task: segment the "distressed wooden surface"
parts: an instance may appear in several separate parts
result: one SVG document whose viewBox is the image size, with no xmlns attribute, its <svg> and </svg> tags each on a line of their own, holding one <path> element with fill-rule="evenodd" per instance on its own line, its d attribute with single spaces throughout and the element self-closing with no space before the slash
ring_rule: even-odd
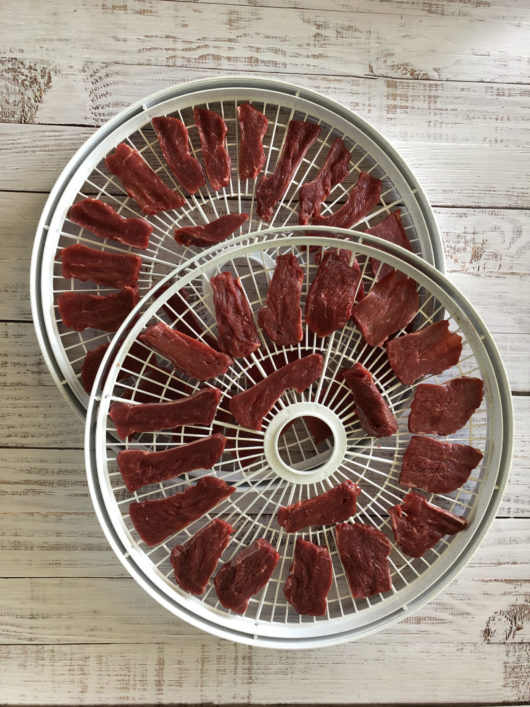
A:
<svg viewBox="0 0 530 707">
<path fill-rule="evenodd" d="M 2 431 L 0 477 L 0 704 L 290 703 L 335 704 L 518 704 L 530 702 L 530 484 L 528 479 L 530 412 L 530 132 L 529 5 L 527 0 L 392 0 L 383 2 L 338 0 L 215 0 L 204 2 L 150 0 L 80 3 L 0 0 L 0 342 L 0 422 Z M 353 644 L 322 650 L 288 653 L 248 648 L 211 637 L 168 614 L 130 579 L 108 546 L 90 505 L 83 467 L 83 425 L 65 403 L 44 366 L 33 331 L 28 290 L 32 238 L 49 189 L 72 154 L 96 128 L 132 102 L 174 83 L 228 73 L 268 76 L 318 90 L 348 106 L 373 123 L 402 154 L 419 179 L 434 209 L 443 240 L 449 277 L 473 303 L 492 332 L 504 358 L 514 396 L 515 430 L 513 469 L 497 517 L 483 544 L 457 579 L 419 612 L 384 632 Z"/>
</svg>

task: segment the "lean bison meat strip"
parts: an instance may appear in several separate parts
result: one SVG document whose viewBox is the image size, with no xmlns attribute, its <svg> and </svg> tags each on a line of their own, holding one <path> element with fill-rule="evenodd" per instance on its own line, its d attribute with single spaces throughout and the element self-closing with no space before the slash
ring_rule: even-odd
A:
<svg viewBox="0 0 530 707">
<path fill-rule="evenodd" d="M 341 375 L 352 392 L 355 403 L 355 408 L 362 428 L 367 434 L 378 438 L 391 436 L 396 433 L 398 425 L 396 420 L 383 396 L 377 388 L 369 371 L 361 363 L 356 363 L 352 368 L 343 370 Z"/>
<path fill-rule="evenodd" d="M 295 532 L 307 527 L 333 524 L 345 520 L 354 514 L 356 510 L 356 500 L 361 490 L 354 482 L 347 480 L 323 494 L 301 501 L 286 507 L 281 507 L 277 515 L 278 523 L 288 532 Z"/>
<path fill-rule="evenodd" d="M 367 229 L 367 233 L 373 235 L 400 246 L 412 252 L 411 245 L 405 230 L 401 222 L 400 213 L 400 209 L 398 209 L 391 213 L 381 222 L 375 226 Z M 394 270 L 389 264 L 382 264 L 378 274 L 378 279 L 381 279 Z M 380 261 L 371 257 L 370 262 L 374 276 L 378 271 Z"/>
<path fill-rule="evenodd" d="M 303 225 L 308 224 L 311 218 L 319 215 L 321 205 L 327 198 L 332 188 L 343 180 L 348 172 L 348 165 L 350 158 L 350 153 L 346 148 L 341 138 L 337 138 L 330 149 L 323 165 L 313 181 L 303 184 L 299 191 L 299 224 Z"/>
<path fill-rule="evenodd" d="M 433 547 L 444 535 L 448 534 L 452 535 L 466 528 L 467 524 L 466 520 L 427 502 L 425 498 L 416 492 L 410 492 L 405 497 L 400 505 L 389 508 L 394 535 L 397 544 L 402 551 L 412 557 L 420 557 L 429 549 Z"/>
<path fill-rule="evenodd" d="M 300 301 L 303 278 L 303 271 L 294 255 L 287 254 L 277 256 L 274 273 L 269 286 L 265 303 L 258 313 L 258 323 L 272 341 L 280 345 L 287 345 L 296 344 L 303 339 L 302 316 Z"/>
<path fill-rule="evenodd" d="M 380 198 L 382 182 L 365 172 L 361 172 L 357 182 L 351 191 L 347 201 L 335 212 L 326 216 L 318 215 L 311 220 L 312 225 L 320 225 L 341 228 L 350 228 L 356 224 L 373 210 Z"/>
<path fill-rule="evenodd" d="M 60 295 L 57 302 L 60 315 L 65 326 L 79 332 L 89 327 L 109 332 L 117 330 L 138 301 L 138 292 L 136 288 L 126 287 L 116 293 L 105 295 L 96 295 L 80 292 L 65 292 Z"/>
<path fill-rule="evenodd" d="M 231 272 L 223 272 L 215 276 L 210 281 L 213 291 L 213 299 L 218 331 L 217 343 L 220 349 L 235 358 L 239 358 L 248 356 L 259 348 L 260 342 L 249 303 L 239 279 L 234 278 Z"/>
<path fill-rule="evenodd" d="M 293 388 L 298 392 L 302 392 L 322 374 L 323 360 L 320 354 L 311 354 L 287 364 L 247 390 L 231 398 L 229 405 L 230 411 L 240 425 L 253 429 L 260 430 L 264 416 L 269 412 L 284 392 L 289 388 Z"/>
<path fill-rule="evenodd" d="M 171 552 L 170 558 L 174 571 L 176 582 L 181 588 L 195 595 L 201 595 L 205 590 L 208 582 L 215 569 L 220 558 L 230 540 L 230 535 L 234 532 L 234 528 L 223 520 L 215 518 L 204 527 L 196 533 L 185 544 L 175 546 Z"/>
<path fill-rule="evenodd" d="M 243 213 L 241 214 L 228 214 L 204 225 L 200 225 L 176 228 L 174 231 L 174 237 L 177 243 L 186 246 L 190 246 L 203 247 L 222 242 L 238 229 L 248 218 L 248 214 Z"/>
<path fill-rule="evenodd" d="M 402 486 L 409 488 L 419 488 L 432 493 L 449 493 L 456 490 L 466 482 L 471 472 L 480 462 L 483 456 L 481 451 L 471 446 L 444 442 L 428 437 L 413 436 L 404 454 L 402 469 L 399 482 Z"/>
<path fill-rule="evenodd" d="M 164 158 L 178 181 L 190 194 L 194 194 L 199 188 L 205 184 L 205 177 L 201 165 L 190 153 L 188 132 L 183 122 L 173 117 L 156 117 L 152 119 L 152 124 L 157 136 Z"/>
<path fill-rule="evenodd" d="M 297 537 L 293 561 L 290 568 L 290 573 L 285 582 L 284 591 L 285 597 L 298 613 L 304 615 L 321 616 L 326 614 L 327 604 L 327 599 L 333 576 L 333 571 L 330 553 L 327 549 Z"/>
<path fill-rule="evenodd" d="M 159 212 L 179 208 L 185 203 L 185 199 L 176 191 L 167 186 L 149 166 L 143 159 L 139 152 L 124 143 L 120 143 L 116 148 L 115 152 L 105 158 L 105 163 L 109 171 L 121 181 L 127 193 L 138 205 L 144 214 L 153 215 Z"/>
<path fill-rule="evenodd" d="M 109 205 L 97 199 L 89 198 L 73 204 L 68 213 L 68 219 L 74 223 L 88 230 L 95 235 L 101 238 L 113 240 L 139 249 L 146 249 L 149 243 L 149 238 L 154 227 L 142 218 L 125 218 L 120 215 Z"/>
<path fill-rule="evenodd" d="M 315 123 L 291 120 L 287 129 L 287 133 L 281 154 L 277 161 L 274 172 L 270 175 L 262 177 L 256 191 L 258 215 L 265 221 L 270 221 L 272 217 L 274 208 L 287 190 L 290 182 L 305 154 L 321 132 L 321 128 Z"/>
<path fill-rule="evenodd" d="M 181 530 L 206 513 L 237 489 L 228 485 L 223 481 L 215 477 L 208 476 L 200 478 L 195 486 L 190 486 L 184 491 L 165 498 L 140 502 L 132 502 L 129 507 L 129 515 L 134 526 L 142 539 L 148 546 L 156 545 L 171 535 Z"/>
<path fill-rule="evenodd" d="M 409 431 L 413 433 L 422 433 L 444 435 L 452 434 L 464 426 L 481 403 L 483 398 L 483 380 L 476 378 L 470 377 L 455 378 L 442 385 L 428 384 L 419 384 L 416 389 L 415 395 L 411 404 L 411 410 L 408 422 Z"/>
<path fill-rule="evenodd" d="M 213 189 L 217 191 L 223 187 L 227 186 L 230 181 L 231 160 L 225 146 L 225 140 L 228 130 L 224 121 L 219 115 L 212 111 L 200 108 L 194 108 L 193 113 L 195 122 L 198 129 L 202 150 L 203 159 L 208 179 Z"/>
<path fill-rule="evenodd" d="M 250 598 L 260 591 L 269 581 L 280 557 L 278 552 L 265 540 L 260 538 L 242 551 L 232 560 L 224 565 L 217 574 L 214 580 L 215 589 L 220 602 L 224 607 L 242 615 L 246 611 Z"/>
<path fill-rule="evenodd" d="M 352 596 L 359 599 L 390 591 L 392 584 L 388 559 L 391 549 L 391 544 L 387 537 L 379 530 L 368 525 L 357 523 L 341 523 L 336 526 L 336 543 L 340 559 L 343 566 Z"/>
<path fill-rule="evenodd" d="M 240 133 L 239 166 L 238 164 L 240 180 L 254 179 L 259 174 L 265 162 L 265 155 L 263 147 L 263 139 L 267 130 L 269 120 L 259 111 L 250 104 L 246 103 L 238 106 L 237 111 Z"/>
<path fill-rule="evenodd" d="M 59 251 L 62 262 L 62 277 L 67 278 L 73 278 L 83 281 L 90 281 L 118 289 L 128 286 L 132 287 L 136 285 L 142 261 L 139 256 L 127 253 L 120 254 L 110 253 L 90 248 L 80 244 L 75 244 Z"/>
</svg>

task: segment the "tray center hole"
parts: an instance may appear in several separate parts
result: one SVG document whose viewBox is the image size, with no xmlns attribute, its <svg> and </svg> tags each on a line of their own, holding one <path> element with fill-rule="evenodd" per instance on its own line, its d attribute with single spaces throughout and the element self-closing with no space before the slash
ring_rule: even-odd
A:
<svg viewBox="0 0 530 707">
<path fill-rule="evenodd" d="M 317 417 L 309 415 L 303 415 L 295 418 L 286 424 L 281 431 L 278 440 L 278 454 L 283 463 L 302 472 L 308 472 L 317 469 L 327 462 L 332 455 L 334 444 L 334 438 L 332 430 L 325 421 Z"/>
</svg>

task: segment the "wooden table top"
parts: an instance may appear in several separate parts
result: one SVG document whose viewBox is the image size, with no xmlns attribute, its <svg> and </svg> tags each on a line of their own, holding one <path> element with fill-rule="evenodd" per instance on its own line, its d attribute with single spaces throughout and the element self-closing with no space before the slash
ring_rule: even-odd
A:
<svg viewBox="0 0 530 707">
<path fill-rule="evenodd" d="M 2 239 L 0 291 L 2 434 L 0 504 L 0 703 L 25 704 L 211 703 L 490 704 L 530 702 L 530 488 L 528 475 L 530 412 L 530 119 L 530 7 L 527 0 L 389 0 L 385 2 L 328 0 L 88 1 L 0 0 L 0 228 Z M 105 540 L 93 512 L 86 486 L 82 448 L 83 426 L 56 389 L 38 349 L 31 319 L 28 284 L 31 247 L 40 212 L 62 167 L 95 128 L 137 99 L 175 83 L 229 73 L 277 77 L 320 91 L 352 108 L 375 125 L 403 155 L 431 200 L 443 239 L 448 275 L 480 312 L 499 346 L 509 374 L 515 411 L 515 452 L 510 479 L 498 515 L 479 550 L 458 578 L 416 614 L 369 639 L 328 649 L 288 652 L 249 648 L 212 637 L 175 618 L 150 598 L 125 572 Z"/>
</svg>

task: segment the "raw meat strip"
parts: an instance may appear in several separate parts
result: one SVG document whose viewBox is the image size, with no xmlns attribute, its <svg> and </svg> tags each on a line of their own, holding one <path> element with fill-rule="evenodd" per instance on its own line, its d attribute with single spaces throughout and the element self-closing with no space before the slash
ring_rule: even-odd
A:
<svg viewBox="0 0 530 707">
<path fill-rule="evenodd" d="M 296 344 L 303 339 L 302 316 L 300 301 L 303 278 L 303 271 L 294 255 L 287 254 L 277 256 L 274 273 L 269 286 L 265 303 L 258 313 L 258 323 L 272 341 L 280 345 Z"/>
<path fill-rule="evenodd" d="M 357 523 L 352 524 L 341 523 L 336 526 L 336 544 L 352 596 L 356 598 L 366 598 L 379 593 L 390 591 L 392 584 L 388 559 L 391 549 L 391 544 L 387 537 L 379 530 L 368 525 Z"/>
<path fill-rule="evenodd" d="M 223 272 L 210 279 L 213 292 L 213 300 L 218 330 L 218 345 L 221 351 L 228 353 L 235 358 L 246 357 L 259 348 L 260 342 L 253 318 L 252 311 L 239 279 L 235 279 L 230 272 Z"/>
<path fill-rule="evenodd" d="M 81 380 L 84 388 L 87 393 L 91 392 L 99 367 L 109 346 L 109 343 L 104 343 L 95 349 L 88 351 L 83 362 L 81 370 Z M 127 377 L 133 373 L 139 373 L 146 362 L 156 365 L 156 358 L 155 354 L 150 354 L 146 361 L 145 353 L 145 349 L 136 342 L 134 342 L 124 362 L 117 375 L 117 380 L 121 380 Z M 103 386 L 106 379 L 106 375 L 101 381 L 101 386 Z"/>
<path fill-rule="evenodd" d="M 172 549 L 170 558 L 174 571 L 176 582 L 182 589 L 196 595 L 201 595 L 205 590 L 208 582 L 216 567 L 217 563 L 230 541 L 230 535 L 234 532 L 234 528 L 223 520 L 215 518 L 204 527 L 196 533 L 184 545 L 177 545 Z"/>
<path fill-rule="evenodd" d="M 253 429 L 260 430 L 264 416 L 269 412 L 280 397 L 289 388 L 294 388 L 298 392 L 302 392 L 322 374 L 323 362 L 321 354 L 311 354 L 285 365 L 262 380 L 247 390 L 231 398 L 229 405 L 230 411 L 240 425 Z"/>
<path fill-rule="evenodd" d="M 198 130 L 202 149 L 203 159 L 207 175 L 212 188 L 216 191 L 228 185 L 230 181 L 231 159 L 225 147 L 225 140 L 228 130 L 224 121 L 219 115 L 212 111 L 200 108 L 194 108 L 193 113 Z"/>
<path fill-rule="evenodd" d="M 109 332 L 116 331 L 130 312 L 138 302 L 138 292 L 136 288 L 126 287 L 116 293 L 105 295 L 96 295 L 80 292 L 66 292 L 59 295 L 57 303 L 62 320 L 65 326 L 79 332 L 89 327 Z"/>
<path fill-rule="evenodd" d="M 321 128 L 315 123 L 291 120 L 287 129 L 287 133 L 281 154 L 277 161 L 274 173 L 262 177 L 256 191 L 258 215 L 265 221 L 270 221 L 272 217 L 274 208 L 287 190 L 290 182 L 305 154 L 321 132 Z"/>
<path fill-rule="evenodd" d="M 59 251 L 62 262 L 62 277 L 67 278 L 75 278 L 82 281 L 90 281 L 118 289 L 128 286 L 133 287 L 137 284 L 138 275 L 142 264 L 142 259 L 134 254 L 125 253 L 121 254 L 109 253 L 90 248 L 80 244 L 75 244 Z"/>
<path fill-rule="evenodd" d="M 228 485 L 223 481 L 215 477 L 208 476 L 200 478 L 195 486 L 190 486 L 184 491 L 165 498 L 140 502 L 132 502 L 129 507 L 129 514 L 133 524 L 143 541 L 150 546 L 158 544 L 168 537 L 181 530 L 206 513 L 234 492 L 236 488 Z"/>
<path fill-rule="evenodd" d="M 171 361 L 176 368 L 191 377 L 201 380 L 207 380 L 226 373 L 233 361 L 229 356 L 212 348 L 206 344 L 169 327 L 163 321 L 149 327 L 137 338 L 143 342 L 149 345 Z"/>
<path fill-rule="evenodd" d="M 337 138 L 330 149 L 323 165 L 313 181 L 303 184 L 299 191 L 299 224 L 303 225 L 308 224 L 311 218 L 320 215 L 321 204 L 327 199 L 332 188 L 343 180 L 348 172 L 348 165 L 350 158 L 350 153 L 346 148 L 341 138 Z"/>
<path fill-rule="evenodd" d="M 191 226 L 178 228 L 174 229 L 174 237 L 177 243 L 186 246 L 190 246 L 203 247 L 222 242 L 238 229 L 248 218 L 248 214 L 242 213 L 240 214 L 228 214 L 204 225 Z"/>
<path fill-rule="evenodd" d="M 222 434 L 216 434 L 160 452 L 149 452 L 142 450 L 124 450 L 119 453 L 117 459 L 120 471 L 127 488 L 131 493 L 144 486 L 170 479 L 198 469 L 211 469 L 221 456 L 224 450 L 226 439 Z"/>
<path fill-rule="evenodd" d="M 181 194 L 167 186 L 149 166 L 144 160 L 138 151 L 121 142 L 113 154 L 106 157 L 105 163 L 109 171 L 121 181 L 127 193 L 138 205 L 144 214 L 153 215 L 159 212 L 178 208 L 184 205 L 185 201 Z"/>
<path fill-rule="evenodd" d="M 294 532 L 310 526 L 328 525 L 345 520 L 354 514 L 356 510 L 356 500 L 361 490 L 353 481 L 347 480 L 322 494 L 296 503 L 286 507 L 281 507 L 277 515 L 278 523 L 288 532 Z"/>
<path fill-rule="evenodd" d="M 319 215 L 315 216 L 310 222 L 314 225 L 320 225 L 341 228 L 350 228 L 370 213 L 378 202 L 381 192 L 382 182 L 365 172 L 361 172 L 355 186 L 351 191 L 347 200 L 337 211 L 332 214 L 323 216 Z"/>
<path fill-rule="evenodd" d="M 444 442 L 428 437 L 413 436 L 404 454 L 402 469 L 399 482 L 402 486 L 409 488 L 420 488 L 432 493 L 449 493 L 456 490 L 466 482 L 471 472 L 479 463 L 483 456 L 481 451 L 471 446 Z"/>
<path fill-rule="evenodd" d="M 367 229 L 367 233 L 373 235 L 400 246 L 412 252 L 411 245 L 405 230 L 401 222 L 400 214 L 401 210 L 398 209 L 391 213 L 381 222 L 375 226 Z M 382 264 L 378 274 L 378 279 L 381 279 L 390 273 L 393 269 L 389 264 Z M 370 261 L 373 273 L 376 274 L 380 265 L 380 261 L 372 257 Z"/>
<path fill-rule="evenodd" d="M 174 401 L 162 403 L 132 404 L 121 402 L 116 402 L 111 406 L 109 414 L 115 425 L 120 439 L 125 439 L 133 433 L 157 431 L 164 429 L 170 429 L 187 424 L 192 425 L 209 425 L 213 420 L 221 395 L 221 390 L 207 387 L 189 396 L 180 398 Z"/>
<path fill-rule="evenodd" d="M 353 394 L 357 414 L 362 428 L 367 434 L 378 438 L 392 436 L 397 430 L 397 422 L 386 401 L 374 383 L 370 373 L 361 363 L 356 363 L 353 367 L 342 371 L 341 376 L 345 381 Z"/>
<path fill-rule="evenodd" d="M 331 556 L 327 549 L 297 537 L 293 561 L 290 568 L 290 573 L 286 580 L 284 588 L 284 596 L 299 614 L 315 616 L 321 616 L 326 614 L 327 606 L 327 597 L 331 585 L 333 574 Z"/>
<path fill-rule="evenodd" d="M 268 124 L 269 120 L 264 115 L 250 104 L 246 103 L 238 106 L 237 110 L 240 132 L 239 169 L 239 175 L 241 180 L 253 179 L 260 173 L 265 161 L 265 154 L 263 148 L 263 139 L 267 131 Z"/>
<path fill-rule="evenodd" d="M 420 557 L 429 549 L 433 547 L 444 535 L 448 534 L 452 535 L 466 528 L 467 524 L 466 520 L 427 502 L 425 498 L 416 492 L 410 492 L 404 498 L 401 505 L 397 505 L 389 509 L 394 534 L 396 542 L 402 551 L 412 557 Z"/>
<path fill-rule="evenodd" d="M 418 310 L 418 295 L 415 282 L 398 271 L 393 270 L 382 279 L 377 282 L 366 296 L 352 308 L 352 317 L 361 331 L 366 342 L 371 346 L 381 346 L 393 334 L 403 328 L 413 320 Z"/>
<path fill-rule="evenodd" d="M 102 238 L 114 240 L 126 245 L 140 249 L 146 249 L 148 245 L 153 226 L 143 219 L 139 218 L 125 218 L 120 215 L 109 205 L 97 199 L 89 198 L 73 204 L 68 213 L 69 220 L 96 235 Z"/>
<path fill-rule="evenodd" d="M 395 338 L 386 342 L 386 348 L 391 367 L 396 375 L 403 384 L 411 385 L 425 374 L 438 374 L 457 363 L 462 351 L 462 337 L 449 331 L 449 322 L 445 320 L 424 327 L 418 331 Z"/>
<path fill-rule="evenodd" d="M 260 538 L 242 551 L 232 560 L 224 565 L 217 574 L 214 580 L 215 589 L 220 602 L 224 607 L 242 615 L 246 611 L 250 598 L 259 592 L 269 581 L 279 560 L 279 553 L 265 540 Z"/>
<path fill-rule="evenodd" d="M 415 395 L 411 405 L 411 410 L 408 423 L 409 431 L 413 433 L 425 433 L 443 435 L 449 435 L 459 430 L 465 425 L 482 402 L 483 396 L 483 382 L 480 378 L 464 377 L 453 379 L 442 385 L 428 384 L 419 384 L 416 389 Z"/>
<path fill-rule="evenodd" d="M 205 178 L 203 170 L 199 162 L 190 153 L 189 147 L 188 132 L 183 122 L 173 117 L 155 117 L 151 121 L 158 138 L 162 152 L 167 163 L 180 184 L 191 194 L 195 194 L 197 190 L 205 184 Z"/>
<path fill-rule="evenodd" d="M 320 264 L 316 275 L 311 285 L 306 301 L 305 314 L 307 326 L 318 336 L 323 337 L 328 336 L 334 331 L 343 327 L 350 318 L 355 298 L 358 291 L 361 278 L 361 272 L 355 257 L 351 267 L 339 253 L 331 251 L 325 254 Z"/>
</svg>

